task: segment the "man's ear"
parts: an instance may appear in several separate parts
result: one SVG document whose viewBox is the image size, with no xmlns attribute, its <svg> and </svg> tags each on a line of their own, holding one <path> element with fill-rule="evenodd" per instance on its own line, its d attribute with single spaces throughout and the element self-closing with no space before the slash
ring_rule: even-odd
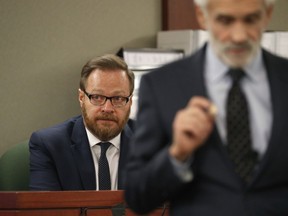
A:
<svg viewBox="0 0 288 216">
<path fill-rule="evenodd" d="M 203 9 L 202 9 L 197 5 L 195 5 L 195 9 L 196 17 L 201 28 L 205 30 L 206 30 L 206 17 L 204 13 Z"/>
<path fill-rule="evenodd" d="M 266 11 L 267 17 L 266 25 L 267 27 L 272 17 L 273 12 L 274 8 L 273 5 L 271 5 L 267 7 Z"/>
<path fill-rule="evenodd" d="M 132 93 L 130 100 L 131 105 L 132 107 L 133 101 L 133 95 Z"/>
<path fill-rule="evenodd" d="M 85 95 L 83 91 L 80 89 L 78 89 L 78 98 L 81 108 L 84 102 L 84 99 Z"/>
</svg>

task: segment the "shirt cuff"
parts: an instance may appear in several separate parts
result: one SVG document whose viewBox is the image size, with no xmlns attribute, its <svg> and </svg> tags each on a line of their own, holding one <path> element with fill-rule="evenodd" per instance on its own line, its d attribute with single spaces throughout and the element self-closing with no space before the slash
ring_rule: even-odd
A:
<svg viewBox="0 0 288 216">
<path fill-rule="evenodd" d="M 186 161 L 184 163 L 179 161 L 176 159 L 170 156 L 170 160 L 174 169 L 176 173 L 182 181 L 186 183 L 187 182 L 192 181 L 193 177 L 193 173 L 190 168 L 190 166 L 192 162 L 192 158 L 190 158 Z"/>
</svg>

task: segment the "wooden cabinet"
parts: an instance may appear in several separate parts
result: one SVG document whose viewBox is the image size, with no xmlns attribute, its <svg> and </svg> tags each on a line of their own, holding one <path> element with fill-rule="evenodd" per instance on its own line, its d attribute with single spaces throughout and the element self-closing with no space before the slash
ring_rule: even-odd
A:
<svg viewBox="0 0 288 216">
<path fill-rule="evenodd" d="M 162 29 L 165 30 L 174 30 L 195 29 L 200 29 L 200 27 L 196 18 L 195 11 L 195 6 L 193 0 L 162 0 Z"/>
</svg>

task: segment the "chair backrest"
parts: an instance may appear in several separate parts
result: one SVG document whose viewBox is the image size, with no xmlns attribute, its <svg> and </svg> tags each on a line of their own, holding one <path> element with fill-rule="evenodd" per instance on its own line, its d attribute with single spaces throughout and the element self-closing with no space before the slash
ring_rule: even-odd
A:
<svg viewBox="0 0 288 216">
<path fill-rule="evenodd" d="M 29 190 L 29 152 L 28 141 L 25 141 L 25 142 L 17 144 L 9 149 L 1 156 L 0 161 L 0 191 L 14 191 Z"/>
</svg>

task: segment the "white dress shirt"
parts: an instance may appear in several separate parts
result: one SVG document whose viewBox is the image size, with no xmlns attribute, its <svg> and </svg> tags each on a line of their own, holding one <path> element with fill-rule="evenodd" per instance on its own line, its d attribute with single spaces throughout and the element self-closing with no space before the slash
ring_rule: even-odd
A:
<svg viewBox="0 0 288 216">
<path fill-rule="evenodd" d="M 243 68 L 246 74 L 241 80 L 241 87 L 247 99 L 250 115 L 250 123 L 252 139 L 252 148 L 258 153 L 260 157 L 264 154 L 267 148 L 271 132 L 272 122 L 272 107 L 269 83 L 262 56 L 261 50 L 259 50 L 258 54 L 254 60 L 248 65 Z M 204 78 L 209 98 L 217 106 L 218 110 L 216 121 L 217 129 L 224 144 L 226 144 L 226 108 L 225 110 L 227 95 L 232 83 L 231 77 L 227 73 L 229 68 L 217 58 L 212 49 L 208 44 L 207 48 L 206 59 L 204 70 Z"/>
<path fill-rule="evenodd" d="M 109 165 L 111 181 L 111 190 L 117 190 L 118 188 L 118 168 L 120 153 L 120 140 L 121 134 L 120 134 L 108 142 L 112 143 L 111 144 L 106 153 L 107 158 Z M 100 145 L 96 145 L 102 141 L 100 140 L 96 137 L 86 128 L 86 130 L 92 154 L 96 176 L 96 190 L 99 190 L 98 169 L 98 163 L 100 156 L 101 152 L 101 148 Z"/>
</svg>

